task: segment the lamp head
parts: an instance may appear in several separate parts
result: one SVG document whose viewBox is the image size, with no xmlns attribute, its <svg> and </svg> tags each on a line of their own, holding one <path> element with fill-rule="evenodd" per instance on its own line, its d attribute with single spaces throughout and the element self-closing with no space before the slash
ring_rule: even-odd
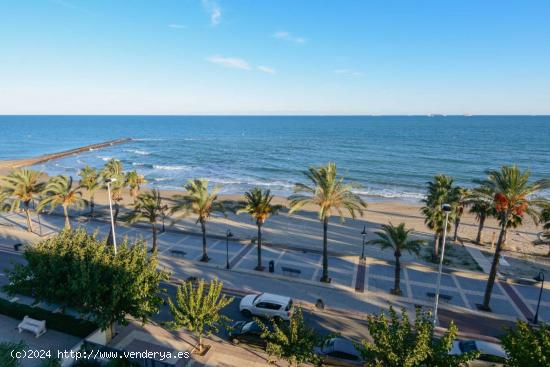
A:
<svg viewBox="0 0 550 367">
<path fill-rule="evenodd" d="M 442 207 L 441 207 L 444 212 L 447 213 L 451 212 L 452 209 L 450 204 L 444 203 L 446 204 L 442 204 Z"/>
<path fill-rule="evenodd" d="M 367 236 L 366 227 L 365 225 L 361 233 L 361 235 L 365 236 L 366 234 Z"/>
<path fill-rule="evenodd" d="M 539 272 L 539 274 L 533 278 L 535 281 L 539 282 L 544 281 L 544 274 L 543 272 Z"/>
<path fill-rule="evenodd" d="M 228 229 L 226 234 L 227 238 L 229 238 L 233 237 L 233 236 L 232 232 Z"/>
<path fill-rule="evenodd" d="M 117 179 L 115 178 L 106 178 L 105 181 L 107 183 L 112 183 L 117 181 Z"/>
</svg>

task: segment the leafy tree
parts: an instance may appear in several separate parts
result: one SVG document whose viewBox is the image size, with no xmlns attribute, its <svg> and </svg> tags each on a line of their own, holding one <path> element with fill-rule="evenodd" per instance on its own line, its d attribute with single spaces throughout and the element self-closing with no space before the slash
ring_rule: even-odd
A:
<svg viewBox="0 0 550 367">
<path fill-rule="evenodd" d="M 245 195 L 246 202 L 239 204 L 243 207 L 237 211 L 237 214 L 246 213 L 250 215 L 256 222 L 257 228 L 257 258 L 258 262 L 255 270 L 263 271 L 261 247 L 262 247 L 262 227 L 271 214 L 276 214 L 283 207 L 280 205 L 275 205 L 271 204 L 273 197 L 268 189 L 264 191 L 257 187 L 243 194 Z"/>
<path fill-rule="evenodd" d="M 383 312 L 379 315 L 369 315 L 367 320 L 370 334 L 374 342 L 364 340 L 359 347 L 363 359 L 369 366 L 384 367 L 458 367 L 470 360 L 477 358 L 477 353 L 466 353 L 459 356 L 449 355 L 457 330 L 456 326 L 452 323 L 441 339 L 434 339 L 433 324 L 429 313 L 424 313 L 417 307 L 414 323 L 411 323 L 405 309 L 403 309 L 400 317 L 394 309 L 390 307 L 389 320 Z"/>
<path fill-rule="evenodd" d="M 411 239 L 410 235 L 413 230 L 406 228 L 404 222 L 396 226 L 390 223 L 389 225 L 382 225 L 382 230 L 375 232 L 378 237 L 379 238 L 369 241 L 369 243 L 381 246 L 382 249 L 390 248 L 394 251 L 395 261 L 395 273 L 394 288 L 390 291 L 394 294 L 399 295 L 403 294 L 400 288 L 400 272 L 401 268 L 400 263 L 400 258 L 403 251 L 407 251 L 411 253 L 419 254 L 420 247 L 424 242 L 423 240 Z"/>
<path fill-rule="evenodd" d="M 453 177 L 443 175 L 436 175 L 433 181 L 427 183 L 427 193 L 426 198 L 422 200 L 424 204 L 421 211 L 425 218 L 425 225 L 434 232 L 434 243 L 433 258 L 436 259 L 439 257 L 439 248 L 442 244 L 445 222 L 445 214 L 441 206 L 446 203 L 451 205 L 453 209 L 456 209 L 457 205 L 452 205 L 456 202 L 457 194 L 457 189 L 454 185 Z M 456 210 L 453 210 L 449 216 L 449 220 L 447 224 L 447 231 L 450 231 L 452 222 L 454 221 Z"/>
<path fill-rule="evenodd" d="M 152 190 L 147 193 L 143 193 L 138 196 L 134 202 L 132 211 L 122 219 L 130 223 L 143 222 L 147 222 L 151 224 L 152 232 L 152 252 L 157 252 L 157 224 L 162 215 L 163 206 L 160 191 L 158 190 Z"/>
<path fill-rule="evenodd" d="M 548 206 L 548 201 L 534 196 L 538 191 L 550 187 L 550 180 L 540 180 L 533 182 L 529 182 L 530 172 L 527 170 L 522 172 L 517 166 L 504 166 L 499 170 L 493 170 L 487 171 L 488 178 L 481 183 L 485 186 L 489 187 L 494 194 L 493 198 L 485 197 L 487 200 L 492 199 L 494 203 L 495 208 L 501 227 L 485 292 L 483 303 L 481 308 L 485 310 L 490 310 L 489 304 L 497 272 L 503 244 L 505 240 L 508 228 L 512 225 L 519 225 L 524 215 L 529 214 L 536 223 L 540 217 L 540 213 L 537 208 Z"/>
<path fill-rule="evenodd" d="M 198 353 L 202 354 L 204 350 L 203 337 L 219 331 L 218 326 L 221 324 L 225 324 L 231 321 L 227 316 L 221 314 L 222 309 L 229 305 L 233 301 L 234 297 L 229 297 L 222 293 L 223 287 L 223 283 L 214 278 L 207 286 L 202 278 L 195 287 L 192 282 L 186 282 L 177 288 L 175 303 L 170 297 L 167 302 L 174 320 L 165 324 L 170 328 L 175 329 L 185 328 L 196 336 Z"/>
<path fill-rule="evenodd" d="M 156 254 L 147 257 L 147 245 L 141 240 L 130 246 L 125 239 L 115 256 L 110 246 L 96 238 L 96 234 L 90 235 L 83 228 L 72 231 L 65 230 L 58 234 L 25 249 L 24 256 L 26 264 L 17 264 L 8 274 L 10 282 L 4 289 L 10 294 L 24 293 L 31 294 L 39 302 L 43 301 L 58 304 L 64 308 L 69 307 L 89 317 L 103 329 L 112 333 L 112 327 L 115 323 L 126 324 L 126 317 L 131 316 L 144 322 L 157 313 L 162 302 L 160 282 L 169 278 L 165 271 L 157 269 L 158 265 Z"/>
<path fill-rule="evenodd" d="M 5 367 L 17 367 L 21 366 L 21 365 L 18 359 L 12 357 L 12 352 L 21 352 L 26 348 L 26 344 L 22 341 L 18 342 L 4 342 L 0 343 L 0 366 Z"/>
<path fill-rule="evenodd" d="M 176 203 L 172 208 L 172 213 L 183 211 L 183 215 L 193 214 L 197 216 L 197 222 L 201 224 L 202 237 L 203 253 L 201 261 L 208 262 L 210 259 L 207 252 L 206 231 L 206 225 L 207 221 L 213 212 L 219 212 L 224 213 L 225 209 L 221 203 L 217 201 L 219 192 L 222 186 L 216 186 L 211 190 L 208 189 L 209 180 L 203 179 L 190 179 L 184 187 L 186 191 L 184 195 L 175 195 L 173 198 Z"/>
<path fill-rule="evenodd" d="M 134 201 L 135 201 L 138 195 L 141 186 L 147 183 L 143 175 L 139 174 L 136 170 L 127 173 L 125 178 L 126 186 L 128 186 L 130 190 L 130 195 Z"/>
<path fill-rule="evenodd" d="M 93 219 L 94 215 L 95 203 L 95 192 L 102 187 L 101 178 L 99 173 L 96 169 L 87 165 L 81 169 L 79 173 L 80 179 L 79 186 L 86 189 L 86 193 L 88 197 L 87 201 L 90 206 L 90 215 Z"/>
<path fill-rule="evenodd" d="M 318 207 L 318 217 L 323 225 L 323 273 L 321 278 L 321 282 L 331 282 L 328 273 L 328 226 L 330 217 L 336 212 L 340 217 L 342 223 L 344 220 L 343 210 L 347 210 L 354 220 L 357 213 L 362 215 L 367 206 L 360 196 L 351 191 L 359 186 L 352 184 L 346 184 L 343 177 L 337 175 L 337 168 L 335 163 L 328 163 L 327 166 L 317 168 L 312 166 L 304 174 L 311 182 L 312 186 L 300 183 L 295 184 L 294 189 L 294 194 L 289 197 L 290 203 L 290 214 L 300 210 L 307 204 L 312 204 Z"/>
<path fill-rule="evenodd" d="M 38 206 L 38 211 L 40 211 L 49 205 L 51 213 L 57 206 L 62 206 L 65 219 L 65 229 L 70 229 L 71 227 L 68 212 L 69 207 L 74 207 L 78 209 L 82 208 L 84 204 L 80 187 L 73 187 L 73 181 L 72 177 L 62 176 L 57 176 L 50 178 L 46 185 L 43 193 L 43 197 Z"/>
<path fill-rule="evenodd" d="M 537 327 L 532 326 L 523 321 L 519 320 L 514 328 L 508 329 L 506 334 L 502 338 L 502 345 L 507 354 L 506 366 L 513 367 L 535 367 L 550 366 L 550 327 L 546 324 L 542 323 Z"/>
<path fill-rule="evenodd" d="M 492 198 L 495 194 L 490 190 L 492 188 L 481 185 L 470 191 L 470 192 L 467 198 L 466 197 L 466 202 L 469 207 L 469 212 L 475 214 L 476 218 L 479 223 L 478 230 L 476 238 L 476 243 L 481 244 L 482 233 L 486 219 L 496 214 Z"/>
<path fill-rule="evenodd" d="M 314 348 L 322 342 L 322 338 L 318 336 L 314 329 L 311 328 L 304 322 L 302 310 L 298 306 L 295 310 L 289 322 L 279 323 L 272 319 L 273 328 L 271 330 L 257 318 L 256 321 L 262 330 L 261 337 L 265 339 L 267 343 L 266 351 L 270 357 L 275 357 L 286 361 L 292 366 L 298 366 L 304 363 L 319 363 L 319 358 L 314 352 Z"/>
<path fill-rule="evenodd" d="M 10 211 L 16 211 L 22 206 L 26 215 L 27 225 L 27 231 L 33 232 L 31 216 L 31 202 L 38 198 L 45 185 L 44 183 L 40 181 L 42 174 L 36 170 L 20 169 L 12 170 L 9 175 L 0 178 L 0 195 L 4 200 L 9 199 L 10 201 Z"/>
</svg>

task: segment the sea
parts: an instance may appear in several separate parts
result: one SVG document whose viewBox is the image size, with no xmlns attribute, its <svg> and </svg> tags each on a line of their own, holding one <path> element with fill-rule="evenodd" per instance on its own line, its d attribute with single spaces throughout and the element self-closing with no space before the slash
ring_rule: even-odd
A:
<svg viewBox="0 0 550 367">
<path fill-rule="evenodd" d="M 121 160 L 126 170 L 136 170 L 145 176 L 149 187 L 165 189 L 181 189 L 187 180 L 193 178 L 206 178 L 213 184 L 221 184 L 223 194 L 239 194 L 255 186 L 270 189 L 276 195 L 289 195 L 295 182 L 306 182 L 303 173 L 308 167 L 335 162 L 341 175 L 347 180 L 361 185 L 355 190 L 361 195 L 380 200 L 418 201 L 424 197 L 426 183 L 435 175 L 442 173 L 453 176 L 457 184 L 471 188 L 473 179 L 484 178 L 487 169 L 497 169 L 503 165 L 516 164 L 531 171 L 533 179 L 550 178 L 550 116 L 435 116 L 0 116 L 0 159 L 13 159 L 37 156 L 119 138 L 133 138 L 130 142 L 51 161 L 34 167 L 53 175 L 59 174 L 77 176 L 79 169 L 86 165 L 101 168 L 111 157 Z M 543 196 L 550 197 L 550 192 L 542 192 Z"/>
</svg>

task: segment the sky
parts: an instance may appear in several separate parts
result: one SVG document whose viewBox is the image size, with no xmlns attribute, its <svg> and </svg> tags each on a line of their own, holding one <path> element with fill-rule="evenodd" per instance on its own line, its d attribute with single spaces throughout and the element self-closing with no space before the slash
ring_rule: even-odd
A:
<svg viewBox="0 0 550 367">
<path fill-rule="evenodd" d="M 475 0 L 132 0 L 0 0 L 0 114 L 347 114 L 550 114 L 550 1 Z"/>
</svg>

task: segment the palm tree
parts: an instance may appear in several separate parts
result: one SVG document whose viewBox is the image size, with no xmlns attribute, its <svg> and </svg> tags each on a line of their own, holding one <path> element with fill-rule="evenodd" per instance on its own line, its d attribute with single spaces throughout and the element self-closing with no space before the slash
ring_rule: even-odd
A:
<svg viewBox="0 0 550 367">
<path fill-rule="evenodd" d="M 488 187 L 494 192 L 493 200 L 495 208 L 500 224 L 500 232 L 496 247 L 481 309 L 486 310 L 490 310 L 489 305 L 498 268 L 502 247 L 510 224 L 520 225 L 516 222 L 526 214 L 532 217 L 536 223 L 541 216 L 538 208 L 548 206 L 548 200 L 532 197 L 538 192 L 543 189 L 550 188 L 550 180 L 538 180 L 534 182 L 529 182 L 530 171 L 526 170 L 522 172 L 516 165 L 512 166 L 504 166 L 499 170 L 493 170 L 487 171 L 488 178 L 482 184 Z"/>
<path fill-rule="evenodd" d="M 453 241 L 457 241 L 458 237 L 458 231 L 459 227 L 466 203 L 466 199 L 469 194 L 469 190 L 465 188 L 461 187 L 455 187 L 453 191 L 454 195 L 452 202 L 454 205 L 455 218 L 454 223 L 454 230 Z"/>
<path fill-rule="evenodd" d="M 143 185 L 147 183 L 143 175 L 138 174 L 136 170 L 127 173 L 125 178 L 126 182 L 126 186 L 128 186 L 130 190 L 130 195 L 134 201 L 135 201 L 141 187 Z"/>
<path fill-rule="evenodd" d="M 422 200 L 425 205 L 420 209 L 425 218 L 425 225 L 434 232 L 434 242 L 433 259 L 437 259 L 439 255 L 439 248 L 442 242 L 445 224 L 445 214 L 441 206 L 446 203 L 451 205 L 455 201 L 456 195 L 456 190 L 453 184 L 453 178 L 445 175 L 436 175 L 433 182 L 427 182 L 427 193 L 426 198 Z M 447 223 L 447 231 L 450 231 L 455 215 L 455 210 L 453 210 L 449 216 L 449 220 Z M 456 205 L 451 206 L 456 210 Z"/>
<path fill-rule="evenodd" d="M 308 204 L 312 204 L 318 207 L 318 217 L 323 225 L 323 274 L 321 278 L 321 282 L 330 282 L 328 275 L 328 228 L 329 220 L 334 212 L 338 213 L 342 222 L 344 221 L 343 209 L 347 210 L 354 220 L 356 217 L 356 212 L 363 216 L 363 211 L 367 206 L 360 196 L 352 192 L 352 189 L 357 188 L 357 185 L 344 183 L 344 177 L 337 176 L 337 168 L 335 163 L 329 162 L 327 166 L 319 167 L 310 167 L 308 171 L 304 172 L 305 176 L 311 181 L 312 186 L 299 183 L 295 184 L 294 189 L 294 194 L 289 197 L 290 203 L 290 214 L 298 211 Z"/>
<path fill-rule="evenodd" d="M 181 195 L 175 195 L 173 198 L 176 203 L 171 210 L 172 213 L 183 211 L 183 215 L 192 214 L 197 215 L 197 222 L 201 225 L 203 248 L 203 255 L 200 261 L 207 262 L 210 260 L 207 253 L 206 230 L 206 224 L 208 219 L 213 212 L 218 212 L 225 213 L 225 209 L 221 203 L 217 201 L 219 192 L 222 187 L 218 185 L 209 191 L 208 187 L 209 181 L 205 179 L 190 179 L 184 187 L 187 193 Z"/>
<path fill-rule="evenodd" d="M 138 195 L 133 205 L 133 211 L 122 219 L 130 223 L 143 222 L 147 222 L 151 224 L 152 232 L 152 248 L 151 252 L 157 252 L 157 224 L 162 215 L 163 206 L 160 191 L 157 189 L 146 193 L 142 193 Z"/>
<path fill-rule="evenodd" d="M 395 261 L 395 270 L 394 287 L 390 292 L 396 295 L 401 295 L 402 293 L 400 286 L 400 269 L 401 271 L 400 258 L 403 251 L 407 251 L 411 253 L 419 254 L 420 246 L 426 242 L 418 239 L 410 239 L 409 236 L 413 229 L 407 229 L 404 223 L 400 223 L 397 227 L 390 223 L 389 225 L 382 225 L 382 230 L 375 232 L 378 237 L 379 238 L 371 240 L 367 243 L 378 245 L 383 249 L 390 248 L 394 251 Z"/>
<path fill-rule="evenodd" d="M 114 202 L 115 212 L 113 216 L 113 221 L 115 225 L 117 221 L 120 210 L 120 201 L 122 201 L 122 193 L 126 183 L 125 177 L 122 164 L 119 160 L 111 159 L 105 165 L 101 173 L 102 178 L 105 183 L 105 188 L 107 188 L 106 180 L 111 180 L 110 186 L 111 194 L 111 200 Z M 110 229 L 109 236 L 107 242 L 112 244 L 113 240 L 113 236 L 112 229 Z"/>
<path fill-rule="evenodd" d="M 244 194 L 246 201 L 241 209 L 237 210 L 237 214 L 246 213 L 250 215 L 256 222 L 258 234 L 257 235 L 257 257 L 258 263 L 255 270 L 263 271 L 264 269 L 262 262 L 261 252 L 262 242 L 262 226 L 271 214 L 276 214 L 283 207 L 280 205 L 275 205 L 271 204 L 273 197 L 268 189 L 264 191 L 257 187 Z"/>
<path fill-rule="evenodd" d="M 27 225 L 27 230 L 32 233 L 33 230 L 32 225 L 30 204 L 37 198 L 42 191 L 45 185 L 44 182 L 40 182 L 41 175 L 40 171 L 24 169 L 17 169 L 12 171 L 9 175 L 0 178 L 0 190 L 2 198 L 11 200 L 10 211 L 14 211 L 18 209 L 22 206 L 26 215 Z"/>
<path fill-rule="evenodd" d="M 88 197 L 88 201 L 90 206 L 90 215 L 92 218 L 94 217 L 95 201 L 94 199 L 96 191 L 102 187 L 101 178 L 99 173 L 96 169 L 87 165 L 79 171 L 80 180 L 80 187 L 85 189 Z"/>
<path fill-rule="evenodd" d="M 73 207 L 79 209 L 84 206 L 84 201 L 82 198 L 82 194 L 79 186 L 73 187 L 73 178 L 65 176 L 55 176 L 48 181 L 44 189 L 43 196 L 44 196 L 40 202 L 37 209 L 40 211 L 49 205 L 51 213 L 57 206 L 62 205 L 65 219 L 65 229 L 70 229 L 71 227 L 68 212 L 68 208 Z"/>
<path fill-rule="evenodd" d="M 495 214 L 494 204 L 492 198 L 494 195 L 490 187 L 482 186 L 477 187 L 471 191 L 466 199 L 466 203 L 469 207 L 469 212 L 475 215 L 479 223 L 478 230 L 476 238 L 476 243 L 481 244 L 482 233 L 486 219 L 491 216 L 494 216 Z"/>
</svg>

